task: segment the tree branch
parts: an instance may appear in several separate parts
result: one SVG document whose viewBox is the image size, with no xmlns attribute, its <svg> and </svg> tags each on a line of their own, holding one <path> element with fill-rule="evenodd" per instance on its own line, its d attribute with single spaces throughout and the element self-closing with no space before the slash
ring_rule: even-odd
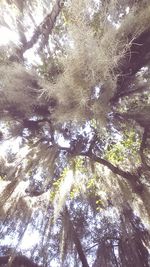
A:
<svg viewBox="0 0 150 267">
<path fill-rule="evenodd" d="M 139 180 L 139 176 L 135 174 L 131 174 L 130 172 L 126 172 L 115 166 L 106 160 L 101 158 L 90 152 L 88 152 L 83 155 L 87 156 L 94 161 L 99 163 L 111 170 L 113 173 L 119 175 L 127 180 L 131 185 L 134 192 L 138 193 L 142 191 L 143 190 L 143 186 L 140 182 Z"/>
<path fill-rule="evenodd" d="M 121 98 L 132 95 L 137 93 L 141 93 L 147 91 L 149 91 L 149 87 L 147 87 L 144 85 L 142 86 L 141 86 L 135 89 L 130 90 L 126 90 L 122 92 L 115 94 L 111 99 L 111 103 L 114 104 Z"/>
<path fill-rule="evenodd" d="M 150 27 L 143 32 L 135 39 L 130 48 L 128 52 L 127 50 L 126 56 L 120 64 L 119 73 L 120 74 L 118 79 L 116 91 L 115 95 L 110 99 L 111 104 L 115 103 L 125 91 L 125 95 L 127 91 L 127 86 L 129 86 L 130 85 L 135 74 L 144 66 L 149 62 L 150 58 Z"/>
<path fill-rule="evenodd" d="M 122 119 L 128 121 L 134 120 L 137 123 L 142 127 L 144 128 L 148 128 L 150 124 L 150 115 L 149 117 L 150 111 L 150 107 L 148 106 L 147 108 L 147 106 L 142 109 L 137 111 L 135 110 L 134 112 L 132 111 L 124 113 L 115 113 L 114 116 L 115 117 L 119 119 Z"/>
<path fill-rule="evenodd" d="M 147 163 L 144 155 L 144 150 L 146 147 L 146 142 L 148 135 L 149 128 L 144 128 L 143 136 L 142 137 L 142 141 L 140 147 L 140 155 L 142 163 L 145 169 L 149 170 L 150 172 L 150 167 Z"/>
<path fill-rule="evenodd" d="M 50 14 L 49 13 L 41 23 L 36 29 L 33 35 L 29 41 L 28 42 L 24 42 L 22 48 L 18 51 L 18 55 L 19 54 L 23 55 L 24 52 L 29 49 L 33 47 L 37 42 L 40 36 L 48 33 L 50 34 L 52 30 L 53 29 L 57 18 L 62 8 L 63 4 L 62 5 L 62 0 L 56 0 L 56 2 Z"/>
</svg>

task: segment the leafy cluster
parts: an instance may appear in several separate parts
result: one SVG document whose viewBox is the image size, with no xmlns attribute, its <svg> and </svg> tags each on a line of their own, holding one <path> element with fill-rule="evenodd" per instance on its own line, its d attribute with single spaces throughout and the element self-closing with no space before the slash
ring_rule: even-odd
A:
<svg viewBox="0 0 150 267">
<path fill-rule="evenodd" d="M 88 0 L 60 1 L 36 0 L 32 1 L 4 0 L 0 2 L 0 31 L 6 30 L 18 37 L 5 45 L 0 45 L 0 205 L 0 267 L 9 264 L 10 267 L 31 266 L 96 267 L 134 267 L 149 267 L 150 235 L 149 231 L 150 211 L 149 199 L 150 195 L 150 184 L 149 180 L 150 170 L 150 95 L 149 91 L 150 71 L 150 5 L 149 0 L 136 1 L 110 0 L 104 1 Z"/>
</svg>

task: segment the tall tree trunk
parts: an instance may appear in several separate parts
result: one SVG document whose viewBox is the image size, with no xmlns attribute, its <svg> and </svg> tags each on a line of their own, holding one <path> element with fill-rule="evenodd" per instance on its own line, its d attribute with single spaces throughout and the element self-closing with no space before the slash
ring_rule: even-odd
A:
<svg viewBox="0 0 150 267">
<path fill-rule="evenodd" d="M 73 237 L 73 241 L 75 245 L 77 252 L 82 263 L 82 267 L 89 267 L 89 264 L 88 263 L 82 247 L 82 245 L 79 239 L 76 231 L 75 230 L 69 214 L 69 212 L 66 206 L 65 209 L 65 217 L 66 215 L 69 223 L 69 224 Z"/>
</svg>

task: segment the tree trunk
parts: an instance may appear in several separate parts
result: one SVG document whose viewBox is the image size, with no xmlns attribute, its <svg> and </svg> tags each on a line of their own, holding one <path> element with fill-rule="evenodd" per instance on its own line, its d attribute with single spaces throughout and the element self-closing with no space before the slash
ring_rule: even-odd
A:
<svg viewBox="0 0 150 267">
<path fill-rule="evenodd" d="M 83 250 L 82 245 L 78 237 L 77 233 L 74 228 L 72 221 L 71 221 L 69 213 L 67 207 L 65 207 L 65 216 L 67 216 L 69 224 L 70 224 L 70 228 L 72 232 L 73 236 L 73 239 L 77 252 L 82 263 L 82 267 L 89 267 L 86 257 Z"/>
</svg>

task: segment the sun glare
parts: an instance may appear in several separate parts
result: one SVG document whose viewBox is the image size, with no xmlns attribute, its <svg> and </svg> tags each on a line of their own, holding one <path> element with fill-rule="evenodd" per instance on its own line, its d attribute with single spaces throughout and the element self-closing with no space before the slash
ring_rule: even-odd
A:
<svg viewBox="0 0 150 267">
<path fill-rule="evenodd" d="M 2 26 L 0 28 L 0 37 L 1 35 L 0 41 L 0 45 L 6 45 L 10 42 L 17 43 L 19 42 L 19 37 L 17 33 L 10 30 L 6 27 Z"/>
</svg>

